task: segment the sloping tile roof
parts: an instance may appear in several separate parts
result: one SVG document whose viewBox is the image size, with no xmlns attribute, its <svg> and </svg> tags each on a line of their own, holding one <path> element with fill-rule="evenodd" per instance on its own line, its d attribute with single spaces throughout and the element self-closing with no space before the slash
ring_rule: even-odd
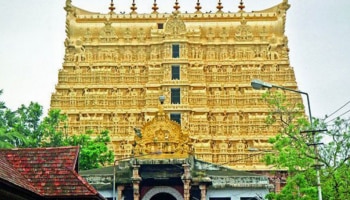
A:
<svg viewBox="0 0 350 200">
<path fill-rule="evenodd" d="M 37 193 L 36 189 L 30 184 L 29 183 L 27 179 L 23 176 L 16 170 L 13 167 L 6 159 L 4 156 L 0 156 L 0 179 L 6 180 L 8 182 L 31 191 Z"/>
<path fill-rule="evenodd" d="M 0 179 L 7 181 L 45 197 L 84 196 L 95 196 L 99 193 L 91 186 L 75 171 L 79 152 L 79 147 L 57 147 L 53 148 L 32 148 L 10 149 L 0 149 Z"/>
</svg>

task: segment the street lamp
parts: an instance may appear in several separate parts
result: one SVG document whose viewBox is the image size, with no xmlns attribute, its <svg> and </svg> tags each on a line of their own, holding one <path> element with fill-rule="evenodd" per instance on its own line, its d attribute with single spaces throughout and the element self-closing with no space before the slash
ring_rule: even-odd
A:
<svg viewBox="0 0 350 200">
<path fill-rule="evenodd" d="M 162 153 L 159 151 L 155 151 L 157 152 L 153 152 L 146 154 L 139 155 L 137 156 L 133 156 L 125 157 L 120 159 L 114 160 L 113 173 L 113 187 L 112 200 L 116 200 L 116 193 L 115 189 L 116 185 L 116 167 L 118 162 L 121 161 L 130 159 L 134 158 L 138 158 L 150 155 L 157 155 Z"/>
<path fill-rule="evenodd" d="M 271 87 L 278 88 L 284 90 L 291 91 L 297 93 L 303 94 L 306 95 L 307 99 L 308 108 L 310 124 L 311 124 L 311 127 L 313 127 L 313 122 L 312 117 L 310 104 L 309 97 L 308 93 L 302 91 L 296 90 L 295 90 L 288 88 L 276 85 L 274 85 L 270 83 L 264 82 L 260 80 L 256 79 L 255 79 L 251 81 L 251 85 L 254 89 L 259 90 L 259 89 L 268 88 L 268 89 L 273 88 Z"/>
<path fill-rule="evenodd" d="M 272 83 L 262 82 L 264 81 L 257 79 L 255 79 L 251 81 L 251 86 L 255 89 L 259 90 L 260 89 L 267 88 L 269 89 L 273 87 L 276 88 L 302 94 L 306 95 L 307 99 L 308 108 L 310 123 L 312 129 L 313 127 L 313 123 L 312 119 L 311 110 L 310 104 L 309 97 L 308 93 L 297 90 L 295 90 L 288 88 L 276 85 L 270 84 Z M 316 131 L 313 131 L 313 141 L 315 146 L 316 165 L 315 163 L 317 181 L 318 193 L 318 200 L 322 200 L 322 193 L 321 189 L 320 176 L 318 160 L 318 152 L 317 147 L 315 143 L 315 137 L 314 132 Z"/>
</svg>

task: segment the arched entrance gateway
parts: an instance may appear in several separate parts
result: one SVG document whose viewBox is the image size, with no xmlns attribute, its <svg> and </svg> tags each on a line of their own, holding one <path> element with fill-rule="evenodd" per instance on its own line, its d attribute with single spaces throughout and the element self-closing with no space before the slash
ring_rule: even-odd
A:
<svg viewBox="0 0 350 200">
<path fill-rule="evenodd" d="M 163 199 L 170 200 L 176 200 L 176 198 L 171 195 L 167 193 L 160 193 L 155 195 L 150 199 L 153 200 L 165 200 Z"/>
<path fill-rule="evenodd" d="M 247 172 L 233 170 L 222 166 L 199 160 L 194 157 L 193 145 L 186 130 L 182 130 L 179 124 L 171 120 L 160 105 L 156 116 L 150 121 L 140 128 L 135 128 L 135 135 L 134 142 L 132 146 L 133 158 L 118 161 L 113 168 L 115 187 L 118 200 L 182 200 L 215 198 L 219 199 L 233 199 L 233 194 L 238 194 L 234 197 L 246 197 L 246 192 L 242 193 L 242 191 L 251 191 L 247 196 L 266 195 L 269 187 L 268 178 Z"/>
<path fill-rule="evenodd" d="M 165 200 L 163 199 L 170 200 L 182 200 L 184 199 L 180 193 L 176 190 L 173 188 L 165 186 L 157 186 L 159 187 L 155 187 L 148 191 L 142 199 L 143 200 Z"/>
</svg>

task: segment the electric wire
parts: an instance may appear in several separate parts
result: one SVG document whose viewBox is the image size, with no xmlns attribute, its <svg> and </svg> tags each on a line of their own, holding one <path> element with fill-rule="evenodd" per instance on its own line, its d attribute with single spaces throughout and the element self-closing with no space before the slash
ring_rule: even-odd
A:
<svg viewBox="0 0 350 200">
<path fill-rule="evenodd" d="M 324 120 L 330 117 L 346 106 L 346 105 L 350 103 L 350 101 L 347 102 L 342 106 L 335 111 L 330 114 L 331 115 L 326 115 L 326 118 L 325 116 Z"/>
<path fill-rule="evenodd" d="M 330 120 L 324 123 L 327 124 L 331 122 L 334 121 L 339 118 L 350 112 L 350 109 L 345 112 L 339 115 L 331 120 Z"/>
<path fill-rule="evenodd" d="M 335 124 L 329 124 L 329 123 L 333 121 L 330 121 L 326 123 L 328 123 L 328 124 L 324 124 L 328 127 L 331 127 Z M 350 117 L 347 119 L 343 119 L 344 123 L 350 122 Z M 335 120 L 334 118 L 333 122 Z"/>
</svg>

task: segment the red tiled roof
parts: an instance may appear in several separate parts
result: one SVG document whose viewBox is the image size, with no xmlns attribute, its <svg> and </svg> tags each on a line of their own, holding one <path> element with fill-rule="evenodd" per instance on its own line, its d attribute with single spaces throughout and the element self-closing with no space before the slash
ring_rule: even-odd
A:
<svg viewBox="0 0 350 200">
<path fill-rule="evenodd" d="M 18 186 L 22 188 L 26 188 L 26 189 L 36 193 L 36 189 L 30 184 L 29 184 L 28 180 L 24 177 L 17 171 L 15 170 L 11 164 L 7 161 L 5 157 L 0 154 L 0 179 L 5 180 L 8 182 Z"/>
<path fill-rule="evenodd" d="M 95 196 L 99 193 L 83 179 L 79 176 L 75 170 L 77 164 L 77 160 L 79 152 L 79 147 L 56 147 L 54 148 L 34 148 L 12 149 L 0 149 L 0 178 L 18 186 L 24 188 L 40 195 L 48 197 L 77 196 Z"/>
</svg>

